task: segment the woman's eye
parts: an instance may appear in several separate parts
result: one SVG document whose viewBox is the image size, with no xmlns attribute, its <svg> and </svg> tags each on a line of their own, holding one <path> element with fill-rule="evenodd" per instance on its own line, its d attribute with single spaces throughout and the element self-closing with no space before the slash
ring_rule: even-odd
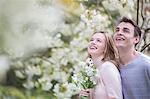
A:
<svg viewBox="0 0 150 99">
<path fill-rule="evenodd" d="M 101 40 L 99 39 L 97 39 L 97 42 L 101 42 Z"/>
</svg>

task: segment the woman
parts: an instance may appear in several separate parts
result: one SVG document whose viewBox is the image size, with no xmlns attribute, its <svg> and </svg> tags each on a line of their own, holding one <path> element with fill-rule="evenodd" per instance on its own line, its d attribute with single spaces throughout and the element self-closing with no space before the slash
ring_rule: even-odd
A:
<svg viewBox="0 0 150 99">
<path fill-rule="evenodd" d="M 93 61 L 94 64 L 99 71 L 98 75 L 96 76 L 97 84 L 95 88 L 93 89 L 81 90 L 79 96 L 89 96 L 90 98 L 91 99 L 123 99 L 122 96 L 121 80 L 119 72 L 117 68 L 118 66 L 118 62 L 119 58 L 118 56 L 118 52 L 114 44 L 113 40 L 110 35 L 106 32 L 102 31 L 98 31 L 93 34 L 88 47 L 88 52 L 89 56 Z"/>
</svg>

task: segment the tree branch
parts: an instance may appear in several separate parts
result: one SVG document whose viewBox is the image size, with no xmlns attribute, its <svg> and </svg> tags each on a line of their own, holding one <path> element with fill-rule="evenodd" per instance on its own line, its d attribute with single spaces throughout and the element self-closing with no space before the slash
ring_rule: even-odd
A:
<svg viewBox="0 0 150 99">
<path fill-rule="evenodd" d="M 143 7 L 144 9 L 143 4 L 143 0 L 140 2 L 142 2 L 141 5 L 141 16 L 143 21 L 141 27 L 142 28 L 145 22 L 145 18 L 146 19 L 143 14 Z"/>
<path fill-rule="evenodd" d="M 139 14 L 139 0 L 137 0 L 137 22 L 136 20 L 137 24 L 138 26 Z"/>
<path fill-rule="evenodd" d="M 148 28 L 144 30 L 146 31 L 144 32 L 148 32 L 150 29 L 150 28 Z"/>
<path fill-rule="evenodd" d="M 140 52 L 143 52 L 146 48 L 150 46 L 150 42 L 149 44 L 145 45 L 141 50 Z"/>
</svg>

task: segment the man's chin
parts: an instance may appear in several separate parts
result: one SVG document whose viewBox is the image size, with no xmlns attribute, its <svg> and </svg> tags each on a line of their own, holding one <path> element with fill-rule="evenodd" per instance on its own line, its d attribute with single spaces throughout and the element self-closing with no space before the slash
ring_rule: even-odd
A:
<svg viewBox="0 0 150 99">
<path fill-rule="evenodd" d="M 124 46 L 122 45 L 116 45 L 117 48 L 124 48 Z"/>
</svg>

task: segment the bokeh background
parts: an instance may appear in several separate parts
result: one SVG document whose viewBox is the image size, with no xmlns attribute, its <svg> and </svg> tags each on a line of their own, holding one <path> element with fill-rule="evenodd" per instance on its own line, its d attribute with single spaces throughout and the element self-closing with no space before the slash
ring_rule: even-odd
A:
<svg viewBox="0 0 150 99">
<path fill-rule="evenodd" d="M 74 70 L 78 67 L 79 63 L 85 59 L 87 55 L 86 50 L 89 38 L 94 31 L 99 30 L 106 30 L 112 35 L 113 35 L 116 22 L 123 16 L 127 16 L 135 20 L 136 22 L 141 28 L 143 32 L 141 41 L 136 48 L 139 51 L 149 56 L 150 56 L 150 0 L 0 0 L 0 84 L 0 99 L 76 99 L 78 94 L 79 90 L 72 82 L 71 76 L 72 76 Z"/>
</svg>

